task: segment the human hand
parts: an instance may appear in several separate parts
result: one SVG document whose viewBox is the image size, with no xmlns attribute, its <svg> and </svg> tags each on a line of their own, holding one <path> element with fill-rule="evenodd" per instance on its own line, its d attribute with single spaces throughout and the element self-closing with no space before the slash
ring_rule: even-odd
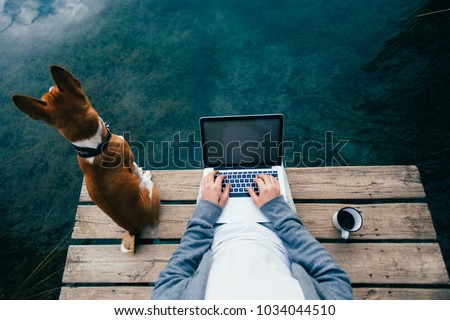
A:
<svg viewBox="0 0 450 320">
<path fill-rule="evenodd" d="M 259 209 L 266 203 L 280 195 L 280 188 L 279 181 L 271 175 L 258 175 L 254 182 L 258 185 L 259 191 L 259 196 L 255 193 L 253 189 L 249 187 L 246 187 L 249 194 L 254 202 Z"/>
<path fill-rule="evenodd" d="M 225 188 L 223 193 L 222 191 L 222 185 L 224 178 L 225 180 L 225 175 L 221 175 L 215 178 L 219 171 L 214 171 L 203 177 L 202 182 L 202 199 L 210 202 L 217 205 L 223 209 L 224 208 L 229 197 L 230 187 L 229 183 Z"/>
</svg>

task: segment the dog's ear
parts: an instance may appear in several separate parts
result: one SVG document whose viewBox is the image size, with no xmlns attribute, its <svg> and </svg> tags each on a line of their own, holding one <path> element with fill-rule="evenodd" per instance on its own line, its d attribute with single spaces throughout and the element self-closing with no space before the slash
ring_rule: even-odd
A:
<svg viewBox="0 0 450 320">
<path fill-rule="evenodd" d="M 52 65 L 50 68 L 51 74 L 54 81 L 58 88 L 61 92 L 74 92 L 72 93 L 78 92 L 82 89 L 81 84 L 72 74 L 63 68 L 55 65 Z"/>
<path fill-rule="evenodd" d="M 47 108 L 47 103 L 43 101 L 30 97 L 22 95 L 12 95 L 12 99 L 15 105 L 23 112 L 32 118 L 36 120 L 42 120 L 48 123 L 52 122 L 51 121 L 51 116 L 49 111 Z"/>
</svg>

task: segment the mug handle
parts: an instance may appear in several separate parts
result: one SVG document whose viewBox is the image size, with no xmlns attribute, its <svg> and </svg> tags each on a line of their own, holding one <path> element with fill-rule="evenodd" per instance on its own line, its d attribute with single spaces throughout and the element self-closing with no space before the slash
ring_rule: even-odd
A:
<svg viewBox="0 0 450 320">
<path fill-rule="evenodd" d="M 342 230 L 341 233 L 341 237 L 344 239 L 348 239 L 349 235 L 349 232 L 346 230 Z"/>
</svg>

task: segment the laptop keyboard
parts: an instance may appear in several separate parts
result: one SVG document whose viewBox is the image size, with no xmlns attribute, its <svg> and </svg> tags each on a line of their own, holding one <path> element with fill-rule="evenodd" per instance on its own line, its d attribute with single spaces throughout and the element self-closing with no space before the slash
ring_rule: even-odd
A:
<svg viewBox="0 0 450 320">
<path fill-rule="evenodd" d="M 259 194 L 259 189 L 254 180 L 259 174 L 273 175 L 278 180 L 278 173 L 276 170 L 266 169 L 261 170 L 248 170 L 250 171 L 243 170 L 235 171 L 229 170 L 223 171 L 219 171 L 219 175 L 225 175 L 226 177 L 223 182 L 222 187 L 222 192 L 227 184 L 231 184 L 230 193 L 230 197 L 250 197 L 246 189 L 246 186 L 250 186 L 254 190 L 256 194 Z"/>
</svg>

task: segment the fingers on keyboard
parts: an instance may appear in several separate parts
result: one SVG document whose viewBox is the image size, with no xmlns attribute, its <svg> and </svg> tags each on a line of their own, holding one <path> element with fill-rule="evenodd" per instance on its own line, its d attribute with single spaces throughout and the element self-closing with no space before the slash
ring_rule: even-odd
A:
<svg viewBox="0 0 450 320">
<path fill-rule="evenodd" d="M 257 185 L 254 181 L 257 176 L 261 174 L 266 174 L 271 175 L 278 179 L 278 175 L 276 171 L 260 170 L 262 171 L 240 172 L 219 172 L 219 174 L 223 174 L 227 176 L 223 181 L 222 186 L 222 190 L 224 190 L 227 184 L 231 184 L 230 193 L 232 195 L 240 195 L 238 194 L 248 195 L 246 188 L 248 186 L 254 190 L 256 194 L 259 194 L 259 189 Z"/>
</svg>

